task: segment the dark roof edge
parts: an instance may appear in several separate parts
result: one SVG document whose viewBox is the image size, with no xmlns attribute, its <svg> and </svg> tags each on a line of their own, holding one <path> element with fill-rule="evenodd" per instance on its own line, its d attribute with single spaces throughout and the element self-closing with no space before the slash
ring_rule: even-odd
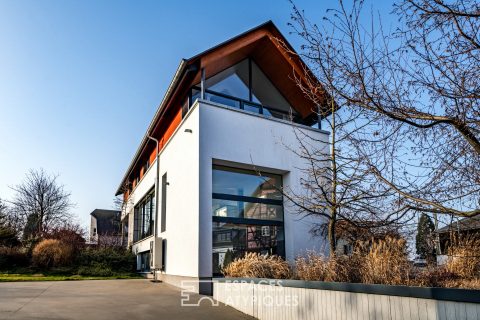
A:
<svg viewBox="0 0 480 320">
<path fill-rule="evenodd" d="M 130 164 L 127 169 L 119 185 L 115 194 L 116 196 L 122 193 L 123 183 L 127 179 L 130 172 L 134 167 L 143 148 L 146 143 L 151 132 L 157 121 L 160 116 L 160 114 L 163 110 L 166 103 L 169 99 L 181 76 L 185 70 L 187 64 L 185 59 L 182 59 L 178 67 L 170 84 L 165 93 L 163 98 L 156 111 L 148 127 L 144 136 L 141 141 L 139 146 L 132 159 Z"/>
<path fill-rule="evenodd" d="M 119 210 L 103 209 L 95 209 L 89 214 L 92 216 L 96 218 L 98 218 L 98 215 L 104 213 L 108 213 L 117 214 L 121 212 Z"/>
</svg>

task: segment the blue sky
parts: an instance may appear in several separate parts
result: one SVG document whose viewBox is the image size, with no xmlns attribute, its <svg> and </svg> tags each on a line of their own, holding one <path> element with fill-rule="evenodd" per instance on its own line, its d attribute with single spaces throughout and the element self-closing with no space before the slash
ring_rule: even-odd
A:
<svg viewBox="0 0 480 320">
<path fill-rule="evenodd" d="M 96 208 L 112 208 L 115 191 L 166 89 L 181 58 L 188 58 L 212 46 L 268 20 L 272 20 L 287 37 L 295 48 L 299 48 L 300 40 L 288 34 L 291 5 L 286 1 L 245 1 L 46 1 L 0 0 L 0 198 L 9 199 L 14 194 L 9 187 L 20 183 L 30 168 L 43 168 L 48 172 L 60 175 L 59 180 L 72 195 L 72 201 L 77 204 L 73 211 L 84 226 L 89 220 L 89 213 Z M 336 1 L 299 1 L 295 3 L 307 12 L 312 19 L 320 23 L 326 9 L 336 5 Z M 391 5 L 377 0 L 373 7 L 385 13 L 391 10 Z"/>
</svg>

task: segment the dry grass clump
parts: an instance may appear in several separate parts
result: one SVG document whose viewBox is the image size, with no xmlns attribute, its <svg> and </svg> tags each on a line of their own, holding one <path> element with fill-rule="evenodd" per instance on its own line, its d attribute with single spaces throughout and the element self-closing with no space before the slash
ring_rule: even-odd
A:
<svg viewBox="0 0 480 320">
<path fill-rule="evenodd" d="M 308 252 L 306 256 L 297 258 L 295 266 L 297 278 L 303 280 L 323 281 L 332 282 L 360 282 L 360 275 L 358 267 L 359 257 L 358 255 L 354 254 L 350 256 L 336 256 L 327 258 L 314 252 Z"/>
<path fill-rule="evenodd" d="M 448 249 L 448 255 L 449 257 L 446 266 L 447 270 L 465 279 L 472 279 L 480 277 L 480 237 L 467 236 L 456 239 Z"/>
<path fill-rule="evenodd" d="M 410 277 L 408 285 L 424 287 L 445 287 L 448 282 L 457 281 L 458 276 L 449 271 L 444 267 L 440 266 L 438 267 L 429 267 L 425 269 L 413 269 L 411 279 Z"/>
<path fill-rule="evenodd" d="M 53 239 L 44 239 L 35 246 L 32 253 L 32 261 L 35 265 L 46 268 L 53 267 L 63 266 L 67 265 L 71 263 L 73 258 L 73 252 L 72 247 L 64 243 L 59 240 Z"/>
<path fill-rule="evenodd" d="M 473 289 L 478 290 L 480 289 L 480 280 L 479 278 L 473 279 L 460 279 L 456 278 L 458 279 L 448 279 L 442 282 L 440 286 L 440 287 L 451 288 L 452 288 Z"/>
<path fill-rule="evenodd" d="M 383 240 L 376 241 L 371 244 L 370 249 L 363 258 L 363 262 L 360 268 L 361 277 L 363 283 L 396 285 L 407 284 L 409 279 L 409 273 L 410 265 L 407 257 L 406 242 L 404 239 L 398 239 L 387 237 Z"/>
<path fill-rule="evenodd" d="M 315 252 L 309 252 L 303 257 L 298 257 L 295 262 L 296 277 L 302 280 L 321 281 L 325 281 L 328 275 L 329 271 L 328 260 L 324 256 L 316 254 Z"/>
<path fill-rule="evenodd" d="M 342 282 L 376 284 L 397 285 L 475 289 L 480 289 L 480 238 L 467 237 L 454 241 L 448 250 L 449 260 L 445 266 L 430 266 L 426 268 L 419 268 L 413 267 L 408 260 L 406 240 L 390 237 L 384 239 L 360 242 L 355 245 L 354 252 L 350 255 L 336 255 L 328 257 L 309 251 L 305 256 L 297 258 L 295 262 L 295 278 L 308 281 Z M 264 256 L 257 253 L 247 253 L 243 258 L 237 259 L 226 267 L 223 271 L 224 275 L 230 277 L 263 278 L 286 279 L 291 278 L 293 273 L 288 263 L 278 256 Z"/>
<path fill-rule="evenodd" d="M 409 271 L 410 267 L 407 256 L 405 240 L 389 237 L 369 243 L 358 243 L 354 251 L 351 255 L 346 255 L 334 256 L 327 258 L 317 255 L 312 252 L 308 253 L 305 257 L 301 257 L 296 260 L 296 274 L 299 279 L 335 282 L 349 282 L 353 283 L 358 282 L 378 284 L 407 284 L 409 277 Z"/>
<path fill-rule="evenodd" d="M 244 257 L 235 259 L 235 260 L 222 270 L 223 274 L 228 277 L 262 278 L 283 279 L 289 279 L 292 275 L 292 271 L 287 262 L 280 257 L 275 255 L 267 256 L 256 253 L 246 253 Z"/>
</svg>

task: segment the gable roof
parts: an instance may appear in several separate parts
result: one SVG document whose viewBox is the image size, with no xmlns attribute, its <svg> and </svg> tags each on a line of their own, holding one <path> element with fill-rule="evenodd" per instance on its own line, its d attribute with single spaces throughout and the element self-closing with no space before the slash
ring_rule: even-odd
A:
<svg viewBox="0 0 480 320">
<path fill-rule="evenodd" d="M 206 78 L 210 77 L 248 57 L 253 59 L 287 100 L 304 119 L 315 114 L 317 106 L 325 107 L 327 103 L 327 96 L 323 91 L 323 87 L 271 20 L 204 51 L 188 59 L 182 59 L 148 128 L 117 190 L 116 195 L 122 194 L 124 185 L 145 149 L 149 141 L 148 136 L 154 136 L 161 126 L 161 121 L 170 108 L 181 103 L 181 99 L 186 95 L 188 89 L 200 81 L 202 68 L 204 69 Z M 314 88 L 313 96 L 308 97 L 297 85 L 296 80 L 307 86 Z"/>
<path fill-rule="evenodd" d="M 455 221 L 448 225 L 439 229 L 438 230 L 439 233 L 447 233 L 451 231 L 463 231 L 480 230 L 480 215 L 478 216 L 470 217 L 466 217 L 461 219 L 457 221 Z"/>
<path fill-rule="evenodd" d="M 120 215 L 120 211 L 116 210 L 98 209 L 96 209 L 89 214 L 97 219 L 110 219 L 115 218 Z"/>
</svg>

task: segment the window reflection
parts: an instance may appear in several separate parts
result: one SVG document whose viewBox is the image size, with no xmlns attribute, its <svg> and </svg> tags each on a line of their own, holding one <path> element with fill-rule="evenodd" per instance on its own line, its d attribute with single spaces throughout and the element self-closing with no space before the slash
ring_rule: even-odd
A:
<svg viewBox="0 0 480 320">
<path fill-rule="evenodd" d="M 264 225 L 263 226 L 255 225 L 236 224 L 213 222 L 213 237 L 212 241 L 213 245 L 213 274 L 217 275 L 221 274 L 221 270 L 236 258 L 243 257 L 246 252 L 256 252 L 262 254 L 274 254 L 284 256 L 284 238 L 283 227 Z"/>
<path fill-rule="evenodd" d="M 283 220 L 283 206 L 274 204 L 256 203 L 218 199 L 212 199 L 213 216 L 225 217 L 244 218 L 254 219 L 275 220 L 279 221 Z"/>
<path fill-rule="evenodd" d="M 270 199 L 282 200 L 281 187 L 281 176 L 267 173 L 261 173 L 261 176 L 257 173 L 253 171 L 223 167 L 224 166 L 214 166 L 213 171 L 213 193 L 217 193 L 234 195 Z"/>
<path fill-rule="evenodd" d="M 246 59 L 241 62 L 211 77 L 206 80 L 206 88 L 213 91 L 246 100 L 250 99 L 249 98 L 249 79 L 248 60 Z"/>
</svg>

